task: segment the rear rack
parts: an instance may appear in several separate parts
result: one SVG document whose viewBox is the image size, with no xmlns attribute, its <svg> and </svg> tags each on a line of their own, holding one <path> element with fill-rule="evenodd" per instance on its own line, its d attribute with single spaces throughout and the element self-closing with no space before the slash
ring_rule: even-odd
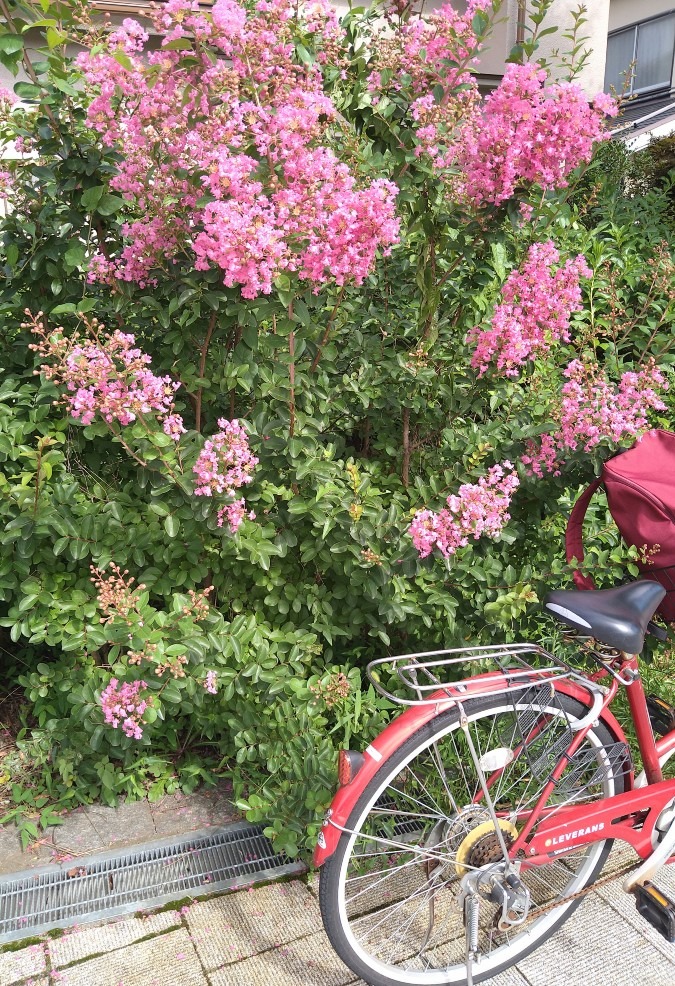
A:
<svg viewBox="0 0 675 986">
<path fill-rule="evenodd" d="M 366 674 L 379 694 L 397 704 L 408 706 L 435 705 L 439 700 L 438 691 L 445 692 L 448 699 L 473 698 L 495 693 L 495 685 L 503 682 L 503 675 L 508 676 L 503 692 L 526 688 L 535 684 L 573 678 L 594 691 L 600 687 L 537 644 L 527 643 L 509 645 L 490 645 L 415 653 L 375 659 L 367 665 Z M 484 674 L 476 667 L 468 671 L 469 676 L 479 673 L 479 677 L 468 683 L 463 680 L 441 680 L 443 669 L 458 668 L 470 662 L 497 665 L 498 672 L 487 670 Z M 417 695 L 417 699 L 395 695 L 383 686 L 380 679 L 379 668 L 386 666 L 395 672 L 405 687 Z M 527 654 L 546 665 L 536 668 L 526 658 Z M 430 697 L 429 693 L 435 693 L 435 697 Z"/>
</svg>

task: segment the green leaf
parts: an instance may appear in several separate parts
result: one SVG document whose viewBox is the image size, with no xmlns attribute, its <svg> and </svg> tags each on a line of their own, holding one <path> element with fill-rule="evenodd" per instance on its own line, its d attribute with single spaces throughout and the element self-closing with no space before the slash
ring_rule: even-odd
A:
<svg viewBox="0 0 675 986">
<path fill-rule="evenodd" d="M 154 502 L 149 504 L 150 510 L 160 517 L 166 517 L 169 513 L 169 509 L 164 503 Z"/>
<path fill-rule="evenodd" d="M 81 198 L 82 207 L 86 210 L 95 210 L 102 197 L 106 191 L 106 186 L 102 185 L 99 185 L 86 189 Z"/>
<path fill-rule="evenodd" d="M 275 287 L 280 291 L 285 292 L 289 292 L 291 285 L 290 278 L 284 274 L 280 274 L 275 278 L 274 283 Z"/>
<path fill-rule="evenodd" d="M 119 48 L 113 55 L 114 60 L 121 66 L 129 71 L 132 71 L 134 67 L 132 62 L 129 56 Z"/>
<path fill-rule="evenodd" d="M 81 243 L 75 243 L 70 246 L 64 255 L 64 259 L 67 265 L 72 268 L 79 268 L 84 263 L 85 257 L 85 244 Z"/>
<path fill-rule="evenodd" d="M 297 56 L 303 64 L 307 65 L 311 65 L 314 63 L 314 59 L 308 50 L 300 43 L 296 43 L 295 47 Z"/>
<path fill-rule="evenodd" d="M 193 44 L 188 37 L 183 37 L 171 41 L 162 45 L 162 50 L 174 51 L 175 50 L 193 50 Z"/>
<path fill-rule="evenodd" d="M 47 28 L 46 35 L 47 42 L 50 49 L 55 48 L 63 43 L 66 39 L 67 35 L 51 26 Z"/>
<path fill-rule="evenodd" d="M 120 210 L 125 205 L 124 200 L 122 197 L 105 192 L 100 198 L 96 207 L 96 211 L 103 215 L 110 215 Z"/>
<path fill-rule="evenodd" d="M 23 38 L 18 35 L 10 34 L 0 34 L 0 52 L 3 52 L 7 54 L 14 54 L 23 51 L 24 45 Z"/>
<path fill-rule="evenodd" d="M 506 248 L 502 242 L 492 242 L 491 247 L 494 269 L 501 281 L 506 278 L 505 260 L 506 258 Z"/>
<path fill-rule="evenodd" d="M 32 83 L 19 82 L 14 85 L 14 92 L 19 98 L 29 101 L 33 101 L 41 99 L 43 94 L 43 88 Z"/>
<path fill-rule="evenodd" d="M 178 520 L 172 513 L 164 520 L 164 527 L 169 537 L 174 538 L 178 533 L 180 525 Z"/>
</svg>

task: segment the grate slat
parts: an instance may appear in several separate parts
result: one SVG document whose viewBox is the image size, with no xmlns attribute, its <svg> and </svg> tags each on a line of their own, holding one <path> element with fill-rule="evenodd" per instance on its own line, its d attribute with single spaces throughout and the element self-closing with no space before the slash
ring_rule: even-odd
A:
<svg viewBox="0 0 675 986">
<path fill-rule="evenodd" d="M 162 840 L 119 853 L 113 851 L 10 875 L 0 880 L 0 945 L 55 928 L 112 917 L 163 904 L 192 895 L 202 896 L 281 876 L 305 872 L 303 864 L 276 853 L 260 827 L 238 823 L 231 826 L 206 830 L 183 838 Z"/>
</svg>

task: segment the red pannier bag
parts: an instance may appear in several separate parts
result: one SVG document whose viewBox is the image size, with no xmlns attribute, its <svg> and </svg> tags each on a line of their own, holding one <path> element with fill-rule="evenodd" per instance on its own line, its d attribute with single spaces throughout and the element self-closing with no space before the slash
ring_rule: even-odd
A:
<svg viewBox="0 0 675 986">
<path fill-rule="evenodd" d="M 590 500 L 597 489 L 604 486 L 610 511 L 625 543 L 644 550 L 648 561 L 638 563 L 643 577 L 660 582 L 668 592 L 657 610 L 666 621 L 675 621 L 675 433 L 656 429 L 648 432 L 631 448 L 618 454 L 604 463 L 601 476 L 592 482 L 576 501 L 565 532 L 567 563 L 583 561 L 582 525 Z M 575 570 L 574 581 L 579 589 L 595 588 L 593 578 Z"/>
</svg>

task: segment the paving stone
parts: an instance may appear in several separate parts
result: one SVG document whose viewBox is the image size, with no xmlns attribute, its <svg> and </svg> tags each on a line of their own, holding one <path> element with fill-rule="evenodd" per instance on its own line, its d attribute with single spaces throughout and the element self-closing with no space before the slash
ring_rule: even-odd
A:
<svg viewBox="0 0 675 986">
<path fill-rule="evenodd" d="M 134 802 L 124 802 L 114 808 L 98 805 L 86 806 L 85 813 L 98 834 L 104 847 L 111 847 L 142 844 L 154 840 L 157 836 L 149 803 L 144 800 Z"/>
<path fill-rule="evenodd" d="M 315 871 L 315 872 L 310 873 L 307 879 L 307 884 L 308 888 L 315 898 L 318 900 L 319 894 L 320 877 L 319 872 Z"/>
<path fill-rule="evenodd" d="M 159 837 L 168 836 L 215 826 L 221 826 L 233 822 L 242 820 L 241 814 L 235 810 L 227 793 L 231 788 L 220 785 L 212 789 L 206 789 L 186 797 L 180 793 L 166 796 L 159 801 L 150 805 L 156 832 Z"/>
<path fill-rule="evenodd" d="M 0 872 L 5 873 L 15 872 L 25 868 L 24 854 L 22 852 L 20 838 L 16 826 L 8 824 L 0 828 Z"/>
<path fill-rule="evenodd" d="M 65 819 L 63 825 L 56 827 L 53 837 L 53 841 L 59 855 L 68 855 L 69 851 L 75 854 L 100 851 L 106 848 L 108 843 L 107 833 L 103 834 L 99 833 L 85 811 L 70 813 Z"/>
<path fill-rule="evenodd" d="M 157 934 L 180 925 L 181 919 L 178 911 L 170 910 L 140 918 L 133 918 L 111 922 L 105 925 L 88 926 L 69 930 L 60 938 L 49 942 L 49 950 L 52 966 L 57 968 L 93 955 L 109 952 L 124 947 L 150 935 Z"/>
<path fill-rule="evenodd" d="M 631 925 L 640 935 L 655 948 L 661 952 L 674 963 L 673 968 L 672 980 L 675 984 L 675 946 L 667 941 L 650 923 L 637 912 L 635 895 L 624 892 L 621 879 L 597 889 L 598 895 L 615 909 L 627 923 Z M 656 875 L 654 882 L 657 887 L 669 895 L 671 899 L 675 898 L 675 873 L 671 873 L 675 867 L 666 867 Z"/>
<path fill-rule="evenodd" d="M 547 941 L 529 956 L 518 963 L 518 969 L 531 986 L 568 986 L 575 982 L 616 986 L 671 986 L 675 981 L 675 948 L 670 959 L 596 894 L 591 894 L 571 918 Z"/>
<path fill-rule="evenodd" d="M 303 884 L 296 880 L 229 894 L 212 900 L 196 903 L 189 908 L 186 918 L 196 949 L 207 971 L 217 968 L 228 962 L 234 962 L 271 948 L 282 947 L 297 938 L 317 932 L 322 927 L 318 906 L 314 898 Z"/>
<path fill-rule="evenodd" d="M 147 986 L 208 986 L 199 962 L 186 930 L 182 928 L 139 943 L 63 969 L 53 975 L 54 986 Z"/>
<path fill-rule="evenodd" d="M 270 982 L 277 986 L 367 986 L 363 980 L 355 980 L 352 973 L 337 956 L 324 932 L 320 932 L 227 966 L 208 974 L 212 986 L 267 986 Z M 516 970 L 510 970 L 490 981 L 490 986 L 528 986 L 527 980 Z"/>
<path fill-rule="evenodd" d="M 211 986 L 266 986 L 272 982 L 275 986 L 340 986 L 354 982 L 353 974 L 336 955 L 324 932 L 319 932 L 308 937 L 290 942 L 237 963 L 229 965 L 209 974 Z"/>
<path fill-rule="evenodd" d="M 46 971 L 45 950 L 44 945 L 36 944 L 20 950 L 0 953 L 0 986 L 10 986 L 27 978 L 40 975 Z"/>
<path fill-rule="evenodd" d="M 212 810 L 212 802 L 201 795 L 191 795 L 190 798 L 178 799 L 174 797 L 170 799 L 163 799 L 161 804 L 151 806 L 151 810 L 154 826 L 158 837 L 162 837 L 181 834 L 185 832 L 207 828 L 216 824 Z"/>
</svg>

